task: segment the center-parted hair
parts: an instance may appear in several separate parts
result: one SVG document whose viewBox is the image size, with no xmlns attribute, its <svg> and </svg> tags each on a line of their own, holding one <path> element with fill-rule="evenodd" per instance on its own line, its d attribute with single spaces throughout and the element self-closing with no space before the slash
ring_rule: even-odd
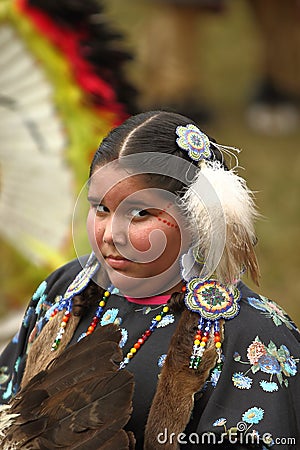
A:
<svg viewBox="0 0 300 450">
<path fill-rule="evenodd" d="M 187 153 L 180 148 L 176 142 L 176 128 L 179 126 L 185 126 L 191 124 L 197 125 L 191 119 L 179 114 L 165 111 L 149 111 L 131 117 L 117 128 L 113 129 L 105 139 L 101 143 L 93 158 L 90 169 L 90 178 L 95 169 L 110 162 L 121 158 L 125 156 L 144 153 L 160 153 L 173 155 L 182 158 L 190 164 L 198 165 L 196 162 L 191 160 Z M 176 193 L 180 192 L 184 186 L 180 181 L 165 175 L 149 175 L 148 180 L 149 184 Z M 218 160 L 226 167 L 221 154 L 219 150 L 211 145 L 212 154 L 212 158 Z M 215 141 L 209 137 L 211 142 Z"/>
</svg>

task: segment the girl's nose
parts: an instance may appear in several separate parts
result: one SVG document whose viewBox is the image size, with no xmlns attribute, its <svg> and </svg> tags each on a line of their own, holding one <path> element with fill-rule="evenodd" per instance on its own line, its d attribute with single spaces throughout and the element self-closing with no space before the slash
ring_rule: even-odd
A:
<svg viewBox="0 0 300 450">
<path fill-rule="evenodd" d="M 127 241 L 126 234 L 126 232 L 127 228 L 125 222 L 121 220 L 116 218 L 116 216 L 112 216 L 111 218 L 106 221 L 103 236 L 103 242 L 112 245 L 125 245 Z"/>
</svg>

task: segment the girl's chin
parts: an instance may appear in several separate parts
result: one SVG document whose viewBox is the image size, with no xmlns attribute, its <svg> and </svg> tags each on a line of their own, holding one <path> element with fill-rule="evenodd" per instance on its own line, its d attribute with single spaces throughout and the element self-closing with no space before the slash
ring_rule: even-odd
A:
<svg viewBox="0 0 300 450">
<path fill-rule="evenodd" d="M 180 276 L 176 276 L 168 279 L 163 275 L 158 275 L 155 277 L 151 277 L 147 278 L 143 277 L 133 277 L 128 274 L 123 273 L 116 271 L 112 271 L 108 270 L 108 275 L 113 286 L 119 289 L 122 294 L 130 297 L 137 298 L 141 298 L 150 297 L 162 294 L 173 290 L 181 281 Z"/>
</svg>

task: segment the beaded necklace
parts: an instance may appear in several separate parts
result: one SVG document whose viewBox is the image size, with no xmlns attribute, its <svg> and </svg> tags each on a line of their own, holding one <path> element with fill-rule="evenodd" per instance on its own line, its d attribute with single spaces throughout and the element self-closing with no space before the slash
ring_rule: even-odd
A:
<svg viewBox="0 0 300 450">
<path fill-rule="evenodd" d="M 163 305 L 161 310 L 151 321 L 149 328 L 145 330 L 137 341 L 133 345 L 120 364 L 119 368 L 123 369 L 137 353 L 141 347 L 156 329 L 159 323 L 169 311 L 169 307 L 165 304 Z M 108 300 L 112 293 L 119 292 L 111 285 L 107 290 L 105 290 L 94 315 L 85 333 L 80 336 L 81 339 L 88 335 L 92 334 L 96 328 L 100 320 Z M 53 343 L 51 348 L 51 352 L 57 350 L 59 346 L 71 314 L 72 306 L 71 302 L 69 302 L 63 306 L 66 306 L 66 310 L 62 319 L 59 330 Z M 55 316 L 61 308 L 56 308 L 51 315 L 51 319 Z M 185 287 L 184 285 L 181 292 L 185 292 Z"/>
<path fill-rule="evenodd" d="M 235 286 L 232 292 L 226 287 L 214 280 L 201 281 L 197 278 L 192 278 L 181 290 L 185 295 L 185 301 L 186 307 L 200 316 L 198 323 L 197 331 L 194 337 L 191 357 L 189 368 L 197 370 L 199 366 L 208 341 L 210 337 L 210 333 L 213 328 L 215 348 L 218 356 L 217 361 L 217 368 L 221 371 L 222 363 L 221 354 L 222 356 L 219 319 L 231 319 L 237 315 L 239 311 L 240 292 Z M 140 337 L 133 345 L 120 364 L 120 369 L 123 369 L 137 353 L 141 347 L 156 329 L 159 323 L 168 312 L 170 308 L 164 303 L 160 312 L 151 320 L 149 328 L 144 331 Z M 65 297 L 58 307 L 52 313 L 51 317 L 54 317 L 59 310 L 66 309 L 60 325 L 60 327 L 50 351 L 55 351 L 59 346 L 72 311 L 72 297 Z M 80 339 L 94 332 L 100 320 L 108 300 L 112 293 L 120 292 L 114 286 L 110 286 L 104 293 L 98 304 L 96 311 L 85 333 L 80 336 Z M 79 289 L 82 290 L 82 284 Z"/>
</svg>

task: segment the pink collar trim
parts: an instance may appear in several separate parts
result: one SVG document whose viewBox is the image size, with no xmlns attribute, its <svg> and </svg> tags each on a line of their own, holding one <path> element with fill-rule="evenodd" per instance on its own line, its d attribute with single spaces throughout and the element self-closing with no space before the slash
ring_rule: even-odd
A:
<svg viewBox="0 0 300 450">
<path fill-rule="evenodd" d="M 171 297 L 170 293 L 169 295 L 162 295 L 144 298 L 134 298 L 126 296 L 124 296 L 129 302 L 134 303 L 149 305 L 161 305 L 167 303 L 168 301 Z"/>
</svg>

